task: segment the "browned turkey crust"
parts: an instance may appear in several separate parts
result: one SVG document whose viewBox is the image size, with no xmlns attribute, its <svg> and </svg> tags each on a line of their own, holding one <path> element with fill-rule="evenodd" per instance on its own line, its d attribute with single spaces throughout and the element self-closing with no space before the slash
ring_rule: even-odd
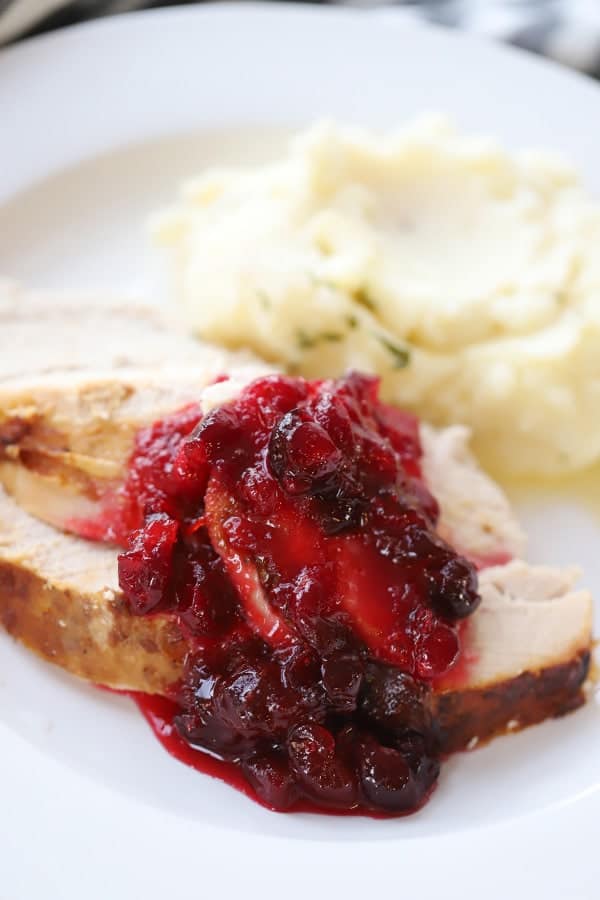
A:
<svg viewBox="0 0 600 900">
<path fill-rule="evenodd" d="M 0 489 L 0 621 L 7 631 L 43 658 L 86 680 L 113 687 L 163 693 L 179 676 L 188 647 L 176 624 L 166 616 L 134 617 L 128 612 L 117 584 L 117 550 L 63 534 L 27 515 Z"/>
<path fill-rule="evenodd" d="M 472 748 L 499 735 L 519 730 L 551 718 L 561 716 L 578 708 L 585 702 L 586 696 L 584 688 L 590 672 L 590 650 L 582 650 L 565 662 L 545 667 L 537 671 L 526 671 L 512 678 L 482 687 L 434 693 L 431 698 L 430 707 L 435 735 L 441 749 L 447 753 Z"/>
<path fill-rule="evenodd" d="M 7 632 L 45 659 L 88 681 L 115 688 L 165 694 L 179 676 L 188 646 L 175 623 L 164 617 L 134 618 L 128 612 L 120 596 L 111 599 L 107 591 L 104 596 L 74 593 L 70 590 L 54 587 L 18 565 L 0 562 L 0 620 Z"/>
</svg>

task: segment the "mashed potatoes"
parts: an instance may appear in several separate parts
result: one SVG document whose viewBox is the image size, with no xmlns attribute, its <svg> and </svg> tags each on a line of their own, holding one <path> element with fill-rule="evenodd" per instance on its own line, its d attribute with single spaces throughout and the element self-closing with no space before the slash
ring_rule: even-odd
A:
<svg viewBox="0 0 600 900">
<path fill-rule="evenodd" d="M 351 367 L 381 374 L 384 396 L 439 424 L 462 422 L 473 427 L 476 448 L 492 466 L 514 473 L 561 473 L 587 465 L 600 457 L 600 209 L 587 198 L 573 172 L 555 159 L 538 154 L 508 155 L 490 141 L 461 136 L 444 120 L 427 119 L 385 138 L 325 125 L 317 126 L 293 142 L 288 156 L 277 164 L 246 170 L 210 171 L 184 187 L 179 204 L 159 218 L 156 232 L 175 255 L 180 297 L 191 328 L 203 337 L 233 347 L 250 347 L 269 360 L 309 376 L 335 375 Z"/>
</svg>

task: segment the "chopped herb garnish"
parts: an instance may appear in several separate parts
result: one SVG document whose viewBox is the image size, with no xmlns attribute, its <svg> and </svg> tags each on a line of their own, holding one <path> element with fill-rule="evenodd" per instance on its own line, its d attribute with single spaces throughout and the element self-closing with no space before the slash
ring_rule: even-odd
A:
<svg viewBox="0 0 600 900">
<path fill-rule="evenodd" d="M 358 321 L 357 317 L 353 315 L 349 315 L 346 320 L 349 328 L 352 329 L 356 329 L 358 326 Z"/>
<path fill-rule="evenodd" d="M 297 342 L 300 349 L 306 350 L 311 349 L 323 342 L 339 342 L 343 340 L 343 333 L 325 331 L 314 335 L 310 335 L 300 329 L 296 333 Z"/>
<path fill-rule="evenodd" d="M 316 344 L 318 340 L 314 337 L 309 335 L 304 331 L 299 329 L 296 333 L 297 341 L 298 345 L 300 349 L 308 349 L 313 348 Z"/>
<path fill-rule="evenodd" d="M 563 290 L 559 290 L 555 295 L 555 303 L 560 306 L 567 305 L 569 297 L 567 291 Z"/>
<path fill-rule="evenodd" d="M 372 312 L 377 312 L 377 305 L 368 293 L 365 288 L 359 288 L 353 295 L 356 302 L 367 309 Z"/>
<path fill-rule="evenodd" d="M 406 368 L 410 361 L 410 353 L 408 349 L 382 336 L 377 336 L 383 346 L 391 355 L 393 359 L 393 368 L 398 369 Z"/>
</svg>

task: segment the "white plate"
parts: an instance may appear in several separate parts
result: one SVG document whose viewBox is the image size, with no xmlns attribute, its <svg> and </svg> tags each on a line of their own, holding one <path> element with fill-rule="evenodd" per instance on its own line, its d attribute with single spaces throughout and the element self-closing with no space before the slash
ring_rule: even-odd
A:
<svg viewBox="0 0 600 900">
<path fill-rule="evenodd" d="M 329 9 L 226 6 L 168 10 L 109 19 L 28 42 L 0 54 L 0 272 L 40 288 L 109 288 L 157 293 L 143 228 L 145 215 L 171 196 L 178 181 L 210 161 L 258 159 L 276 152 L 283 131 L 325 115 L 369 125 L 389 126 L 429 108 L 450 112 L 464 128 L 497 135 L 509 145 L 544 145 L 564 152 L 583 168 L 591 188 L 600 196 L 599 142 L 600 90 L 589 81 L 521 54 L 458 35 L 409 24 L 394 11 L 368 14 Z M 0 640 L 0 898 L 156 898 L 192 896 L 297 897 L 336 895 L 350 900 L 394 892 L 403 897 L 598 897 L 597 823 L 600 816 L 600 709 L 595 701 L 567 722 L 552 722 L 448 762 L 433 801 L 419 815 L 396 821 L 270 814 L 221 784 L 186 769 L 164 753 L 128 701 L 95 691 L 44 665 L 2 636 Z M 552 562 L 581 562 L 587 583 L 600 597 L 598 510 L 584 485 L 569 491 L 518 496 L 532 538 L 531 558 Z"/>
</svg>

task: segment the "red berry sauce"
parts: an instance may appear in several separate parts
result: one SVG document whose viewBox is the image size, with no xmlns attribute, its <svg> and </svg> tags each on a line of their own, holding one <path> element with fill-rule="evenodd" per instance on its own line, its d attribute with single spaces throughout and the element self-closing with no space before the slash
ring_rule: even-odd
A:
<svg viewBox="0 0 600 900">
<path fill-rule="evenodd" d="M 476 569 L 435 534 L 438 507 L 421 480 L 417 420 L 377 401 L 377 379 L 353 374 L 336 381 L 313 382 L 274 375 L 254 382 L 235 400 L 202 418 L 193 407 L 139 432 L 125 484 L 113 498 L 97 536 L 127 541 L 119 560 L 119 582 L 133 614 L 172 613 L 190 639 L 190 652 L 176 696 L 175 726 L 181 739 L 234 765 L 262 802 L 274 809 L 297 809 L 307 802 L 319 808 L 404 814 L 421 806 L 437 780 L 439 764 L 429 722 L 428 699 L 432 683 L 451 672 L 460 657 L 459 623 L 478 605 Z"/>
<path fill-rule="evenodd" d="M 199 772 L 224 782 L 270 810 L 277 809 L 257 793 L 246 778 L 240 765 L 211 755 L 188 743 L 178 732 L 174 722 L 179 710 L 177 703 L 165 697 L 129 691 L 115 691 L 131 697 L 150 726 L 156 737 L 169 754 L 182 763 Z M 320 806 L 307 800 L 298 799 L 293 803 L 291 810 L 295 812 L 328 814 L 333 815 L 366 815 L 372 818 L 387 818 L 400 815 L 381 810 L 358 807 L 339 809 Z M 289 807 L 281 807 L 278 811 L 291 811 Z M 415 808 L 406 810 L 405 814 L 416 812 Z M 423 796 L 422 803 L 427 801 L 429 794 Z"/>
</svg>

